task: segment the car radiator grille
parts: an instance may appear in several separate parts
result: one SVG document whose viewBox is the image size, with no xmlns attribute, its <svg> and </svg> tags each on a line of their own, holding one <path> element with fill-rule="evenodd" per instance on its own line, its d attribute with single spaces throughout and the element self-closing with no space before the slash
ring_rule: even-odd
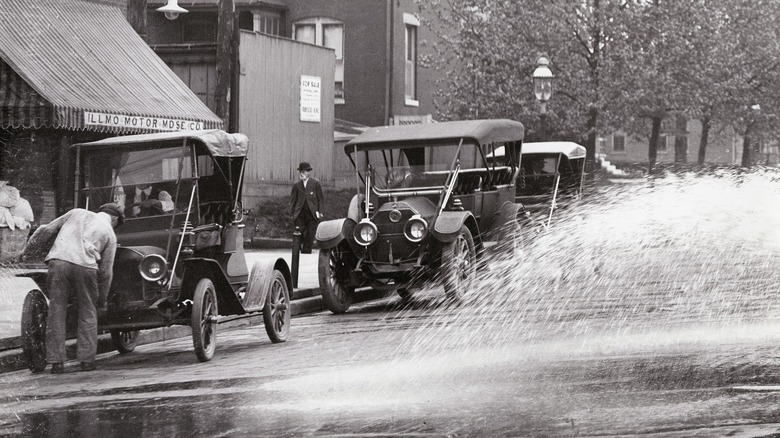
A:
<svg viewBox="0 0 780 438">
<path fill-rule="evenodd" d="M 419 257 L 420 251 L 420 244 L 410 242 L 403 236 L 404 228 L 408 220 L 413 216 L 414 212 L 408 208 L 404 209 L 399 209 L 402 215 L 400 220 L 394 223 L 389 218 L 390 210 L 383 210 L 376 213 L 372 219 L 377 226 L 379 235 L 377 242 L 369 247 L 369 253 L 371 261 L 378 264 L 389 264 L 409 262 L 414 262 Z"/>
</svg>

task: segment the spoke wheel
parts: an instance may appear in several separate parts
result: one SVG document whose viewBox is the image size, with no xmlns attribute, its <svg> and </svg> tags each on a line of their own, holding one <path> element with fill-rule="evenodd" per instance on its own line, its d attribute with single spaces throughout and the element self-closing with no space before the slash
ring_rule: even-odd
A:
<svg viewBox="0 0 780 438">
<path fill-rule="evenodd" d="M 116 350 L 121 354 L 125 354 L 134 351 L 138 343 L 139 330 L 112 330 L 110 332 L 113 344 Z"/>
<path fill-rule="evenodd" d="M 350 267 L 344 260 L 344 253 L 337 248 L 320 250 L 318 270 L 319 276 L 319 284 L 323 301 L 326 308 L 335 314 L 345 313 L 353 302 L 354 287 L 345 286 L 347 276 L 349 275 Z"/>
<path fill-rule="evenodd" d="M 196 355 L 201 362 L 209 361 L 213 357 L 216 346 L 217 319 L 218 313 L 216 292 L 213 284 L 210 279 L 204 278 L 199 281 L 194 292 L 191 316 L 191 323 L 193 342 Z"/>
<path fill-rule="evenodd" d="M 285 342 L 289 334 L 291 313 L 290 301 L 290 297 L 287 283 L 282 273 L 278 270 L 274 270 L 269 290 L 263 310 L 263 318 L 266 331 L 270 339 L 274 343 L 278 343 Z"/>
<path fill-rule="evenodd" d="M 23 354 L 26 360 L 28 368 L 34 372 L 39 372 L 44 370 L 46 366 L 46 355 L 45 344 L 46 322 L 48 310 L 48 305 L 44 296 L 40 290 L 31 290 L 24 299 L 21 323 L 22 345 Z"/>
<path fill-rule="evenodd" d="M 464 225 L 460 229 L 457 237 L 454 241 L 444 244 L 442 251 L 442 256 L 441 273 L 446 296 L 450 299 L 457 302 L 462 300 L 464 296 L 472 286 L 476 270 L 476 255 L 472 235 L 469 229 Z"/>
</svg>

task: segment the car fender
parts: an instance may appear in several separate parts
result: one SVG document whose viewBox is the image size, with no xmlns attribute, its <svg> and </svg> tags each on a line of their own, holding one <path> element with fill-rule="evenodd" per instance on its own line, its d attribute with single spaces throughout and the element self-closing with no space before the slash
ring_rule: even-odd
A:
<svg viewBox="0 0 780 438">
<path fill-rule="evenodd" d="M 340 219 L 335 219 L 321 222 L 317 228 L 315 237 L 319 247 L 322 249 L 330 249 L 336 246 L 348 236 L 351 236 L 356 224 L 355 221 L 349 218 L 344 218 Z"/>
<path fill-rule="evenodd" d="M 435 239 L 441 242 L 450 242 L 454 240 L 460 230 L 462 225 L 467 225 L 474 235 L 475 244 L 479 236 L 473 232 L 476 228 L 476 221 L 472 213 L 468 211 L 445 211 L 440 214 L 433 225 L 432 234 Z"/>
<path fill-rule="evenodd" d="M 279 258 L 275 260 L 258 260 L 252 267 L 247 286 L 244 307 L 247 311 L 259 311 L 264 307 L 270 288 L 271 283 L 270 281 L 275 270 L 280 271 L 284 277 L 287 288 L 291 294 L 293 289 L 291 272 L 287 264 L 283 258 Z"/>
<path fill-rule="evenodd" d="M 122 265 L 126 263 L 133 263 L 137 265 L 146 255 L 155 254 L 165 257 L 166 251 L 160 247 L 152 246 L 117 246 L 115 256 L 114 265 Z"/>
<path fill-rule="evenodd" d="M 181 265 L 181 272 L 177 267 L 177 271 L 183 273 L 181 284 L 181 298 L 187 298 L 191 299 L 198 282 L 204 278 L 209 278 L 213 282 L 217 296 L 218 309 L 220 315 L 237 315 L 246 313 L 243 307 L 221 267 L 218 262 L 212 259 L 202 258 L 188 258 L 180 261 Z"/>
</svg>

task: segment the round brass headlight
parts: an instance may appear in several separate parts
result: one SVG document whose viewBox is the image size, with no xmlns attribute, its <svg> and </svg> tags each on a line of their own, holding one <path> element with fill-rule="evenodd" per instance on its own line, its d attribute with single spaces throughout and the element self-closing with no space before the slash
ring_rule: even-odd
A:
<svg viewBox="0 0 780 438">
<path fill-rule="evenodd" d="M 404 234 L 407 239 L 411 242 L 416 243 L 422 241 L 426 236 L 428 231 L 428 227 L 427 222 L 418 215 L 415 215 L 408 221 L 404 229 Z"/>
<path fill-rule="evenodd" d="M 378 231 L 376 226 L 368 218 L 362 220 L 356 226 L 353 233 L 354 238 L 357 243 L 363 246 L 368 246 L 377 240 L 378 235 Z"/>
<path fill-rule="evenodd" d="M 166 276 L 168 269 L 167 262 L 163 256 L 156 254 L 149 254 L 142 259 L 139 265 L 139 272 L 144 279 L 148 281 L 158 281 Z"/>
</svg>

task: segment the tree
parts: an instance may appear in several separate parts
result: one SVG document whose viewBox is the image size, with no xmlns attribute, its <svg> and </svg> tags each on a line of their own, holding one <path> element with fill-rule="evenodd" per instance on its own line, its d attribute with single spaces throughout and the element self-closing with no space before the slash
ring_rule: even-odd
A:
<svg viewBox="0 0 780 438">
<path fill-rule="evenodd" d="M 608 125 L 610 114 L 604 114 L 611 83 L 602 77 L 611 52 L 621 50 L 614 46 L 609 24 L 625 3 L 618 0 L 530 0 L 519 2 L 507 0 L 433 0 L 417 2 L 433 18 L 425 21 L 439 38 L 433 45 L 433 55 L 423 61 L 426 66 L 436 69 L 440 74 L 437 108 L 446 118 L 487 117 L 507 117 L 519 120 L 529 127 L 539 126 L 538 111 L 532 93 L 532 75 L 538 55 L 546 53 L 552 61 L 551 68 L 556 76 L 548 121 L 554 136 L 578 139 L 586 144 L 588 162 L 594 161 L 597 132 Z M 538 129 L 530 128 L 528 138 L 539 139 Z"/>
<path fill-rule="evenodd" d="M 419 0 L 420 8 L 433 19 L 425 20 L 439 39 L 432 44 L 433 54 L 423 62 L 440 73 L 437 107 L 444 118 L 507 117 L 520 120 L 528 127 L 527 139 L 539 139 L 538 111 L 532 95 L 531 75 L 537 55 L 547 53 L 556 76 L 548 121 L 554 137 L 577 139 L 586 145 L 589 162 L 594 160 L 597 133 L 619 128 L 636 135 L 649 136 L 648 159 L 650 170 L 655 163 L 664 120 L 675 120 L 675 163 L 687 162 L 686 119 L 701 118 L 703 129 L 697 161 L 704 164 L 710 124 L 731 125 L 750 142 L 751 137 L 776 129 L 776 102 L 780 102 L 777 65 L 780 55 L 777 23 L 780 18 L 780 2 L 761 0 Z M 759 112 L 745 110 L 757 105 L 763 109 Z"/>
</svg>

